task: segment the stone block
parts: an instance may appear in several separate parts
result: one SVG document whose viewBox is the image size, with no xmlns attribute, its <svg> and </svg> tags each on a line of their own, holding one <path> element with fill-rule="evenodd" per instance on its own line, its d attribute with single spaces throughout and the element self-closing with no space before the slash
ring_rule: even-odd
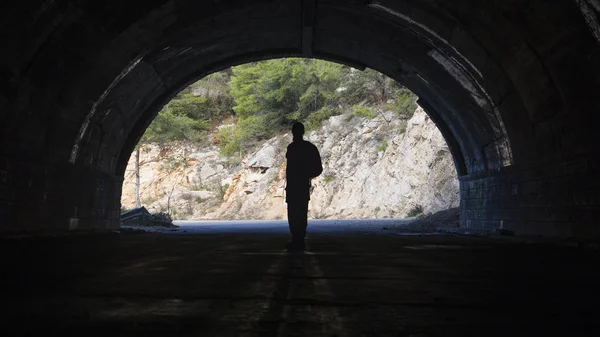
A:
<svg viewBox="0 0 600 337">
<path fill-rule="evenodd" d="M 502 194 L 502 187 L 498 185 L 494 186 L 486 187 L 484 190 L 484 197 L 487 198 L 496 198 L 501 196 Z"/>
<path fill-rule="evenodd" d="M 503 199 L 499 197 L 491 197 L 483 199 L 483 207 L 487 209 L 498 209 L 502 207 L 502 201 Z"/>
<path fill-rule="evenodd" d="M 482 209 L 484 207 L 484 203 L 485 199 L 473 198 L 474 199 L 470 199 L 466 200 L 466 205 L 467 209 L 472 210 Z"/>
</svg>

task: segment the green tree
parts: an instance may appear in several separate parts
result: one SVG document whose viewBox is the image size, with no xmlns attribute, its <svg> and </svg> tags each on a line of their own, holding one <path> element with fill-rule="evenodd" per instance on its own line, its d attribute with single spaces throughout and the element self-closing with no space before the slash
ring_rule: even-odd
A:
<svg viewBox="0 0 600 337">
<path fill-rule="evenodd" d="M 212 120 L 216 118 L 221 117 L 222 111 L 220 107 L 216 105 L 213 101 L 206 97 L 201 96 L 197 96 L 192 93 L 186 93 L 184 94 L 180 94 L 166 105 L 163 111 L 168 111 L 178 116 L 183 116 L 198 120 Z"/>
<path fill-rule="evenodd" d="M 207 103 L 199 108 L 207 108 L 209 113 L 202 116 L 209 119 L 220 118 L 232 112 L 233 98 L 230 93 L 230 88 L 229 84 L 233 69 L 229 68 L 220 72 L 216 72 L 205 77 L 188 87 L 185 93 L 191 93 L 195 96 L 205 98 Z"/>
<path fill-rule="evenodd" d="M 233 110 L 238 118 L 236 128 L 223 130 L 219 136 L 222 153 L 229 156 L 236 155 L 241 156 L 247 152 L 257 140 L 265 139 L 287 127 L 294 121 L 303 121 L 308 122 L 310 128 L 316 128 L 323 119 L 338 113 L 337 104 L 339 97 L 337 90 L 340 84 L 344 67 L 338 64 L 319 60 L 287 58 L 250 63 L 233 68 L 230 83 L 230 92 L 234 102 Z"/>
<path fill-rule="evenodd" d="M 251 63 L 233 68 L 233 74 L 231 80 L 231 94 L 235 101 L 233 109 L 238 117 L 242 119 L 252 115 L 264 115 L 274 120 L 272 126 L 288 126 L 291 120 L 304 120 L 311 113 L 318 110 L 337 99 L 336 91 L 340 83 L 342 66 L 334 63 L 318 60 L 287 58 Z"/>
<path fill-rule="evenodd" d="M 414 113 L 417 107 L 417 96 L 413 93 L 407 89 L 403 88 L 397 93 L 395 111 L 401 116 L 407 118 L 411 117 Z"/>
<path fill-rule="evenodd" d="M 370 117 L 385 103 L 384 109 L 394 109 L 401 116 L 408 117 L 416 106 L 416 96 L 391 79 L 371 69 L 361 71 L 335 63 L 313 59 L 285 58 L 249 63 L 211 74 L 184 89 L 163 108 L 142 138 L 142 143 L 155 143 L 164 146 L 175 141 L 200 142 L 209 129 L 222 121 L 225 116 L 235 115 L 236 123 L 233 127 L 221 129 L 215 139 L 224 155 L 240 158 L 258 142 L 286 129 L 295 121 L 303 121 L 309 130 L 318 128 L 323 121 L 346 110 L 351 110 L 358 115 Z M 388 105 L 390 99 L 395 102 Z"/>
<path fill-rule="evenodd" d="M 143 144 L 153 143 L 163 147 L 171 143 L 183 141 L 186 142 L 200 142 L 204 137 L 208 129 L 208 125 L 207 121 L 194 119 L 168 106 L 165 109 L 161 110 L 144 134 L 140 142 Z"/>
<path fill-rule="evenodd" d="M 384 103 L 389 99 L 393 99 L 402 87 L 402 86 L 390 78 L 372 69 L 366 69 L 363 71 L 352 69 L 344 73 L 343 84 L 344 92 L 343 101 L 346 105 L 350 106 L 362 103 L 373 104 L 379 104 Z"/>
</svg>

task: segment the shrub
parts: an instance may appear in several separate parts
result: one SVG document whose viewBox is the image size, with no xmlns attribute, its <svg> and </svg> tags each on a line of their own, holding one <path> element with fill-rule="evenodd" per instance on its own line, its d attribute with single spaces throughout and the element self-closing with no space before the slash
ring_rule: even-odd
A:
<svg viewBox="0 0 600 337">
<path fill-rule="evenodd" d="M 285 115 L 285 119 L 291 121 L 296 121 L 302 118 L 302 113 L 300 112 L 295 112 L 293 113 L 289 113 Z"/>
<path fill-rule="evenodd" d="M 402 117 L 407 119 L 411 117 L 414 113 L 417 107 L 416 99 L 417 99 L 416 95 L 410 91 L 406 90 L 401 90 L 398 95 L 396 99 L 396 105 L 395 110 L 398 115 Z"/>
<path fill-rule="evenodd" d="M 335 179 L 335 175 L 331 174 L 328 174 L 323 177 L 323 182 L 324 184 L 328 184 L 330 182 Z"/>
<path fill-rule="evenodd" d="M 173 142 L 181 141 L 201 143 L 203 141 L 209 126 L 207 122 L 203 120 L 197 120 L 183 114 L 179 114 L 169 109 L 165 108 L 159 112 L 157 116 L 146 130 L 141 140 L 141 144 L 154 143 L 163 146 Z"/>
<path fill-rule="evenodd" d="M 254 145 L 257 141 L 267 139 L 275 132 L 278 122 L 270 117 L 276 117 L 268 115 L 250 116 L 239 120 L 235 127 L 223 128 L 220 130 L 218 135 L 220 150 L 221 154 L 227 157 L 232 157 L 237 156 L 241 157 L 247 153 Z"/>
<path fill-rule="evenodd" d="M 341 110 L 337 108 L 323 107 L 315 112 L 314 112 L 307 117 L 305 122 L 307 130 L 314 130 L 320 127 L 323 121 L 328 119 L 333 116 L 341 114 Z"/>
<path fill-rule="evenodd" d="M 370 119 L 374 118 L 378 114 L 372 110 L 366 107 L 357 105 L 353 105 L 353 114 L 357 116 Z"/>
<path fill-rule="evenodd" d="M 220 184 L 219 183 L 217 192 L 220 199 L 223 199 L 226 193 L 230 186 L 230 184 L 226 184 L 222 185 Z"/>
<path fill-rule="evenodd" d="M 384 140 L 377 148 L 377 152 L 385 152 L 386 148 L 387 148 L 388 144 L 387 140 Z"/>
</svg>

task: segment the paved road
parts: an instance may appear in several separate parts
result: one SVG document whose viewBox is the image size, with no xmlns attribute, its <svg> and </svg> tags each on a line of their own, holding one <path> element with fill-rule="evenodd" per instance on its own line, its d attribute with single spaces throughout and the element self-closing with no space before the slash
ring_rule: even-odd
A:
<svg viewBox="0 0 600 337">
<path fill-rule="evenodd" d="M 289 233 L 288 224 L 286 220 L 276 220 L 272 221 L 258 220 L 237 220 L 233 221 L 175 221 L 174 223 L 182 229 L 175 231 L 165 231 L 167 232 L 183 234 L 233 234 L 237 235 L 248 234 L 277 234 L 284 235 Z M 309 224 L 308 231 L 316 235 L 344 234 L 362 234 L 366 233 L 371 234 L 388 234 L 384 230 L 399 229 L 408 223 L 413 219 L 387 219 L 357 220 L 346 219 L 342 220 L 320 220 L 310 219 Z"/>
<path fill-rule="evenodd" d="M 600 261 L 598 251 L 562 245 L 536 244 L 476 237 L 430 236 L 404 236 L 376 229 L 380 224 L 354 225 L 342 222 L 346 225 L 313 225 L 307 241 L 307 253 L 286 253 L 281 247 L 288 237 L 281 223 L 240 224 L 215 228 L 210 224 L 182 224 L 187 231 L 143 234 L 130 233 L 0 240 L 0 261 L 2 265 L 0 281 L 0 335 L 147 336 L 512 336 L 598 336 Z"/>
</svg>

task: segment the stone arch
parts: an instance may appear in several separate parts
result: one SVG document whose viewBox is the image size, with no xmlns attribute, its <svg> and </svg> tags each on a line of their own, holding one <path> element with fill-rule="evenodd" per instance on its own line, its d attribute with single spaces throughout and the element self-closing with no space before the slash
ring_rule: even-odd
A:
<svg viewBox="0 0 600 337">
<path fill-rule="evenodd" d="M 118 199 L 125 161 L 147 125 L 163 104 L 189 82 L 227 66 L 270 57 L 295 56 L 322 58 L 361 67 L 371 67 L 401 82 L 418 95 L 421 104 L 441 130 L 450 147 L 460 176 L 463 225 L 478 228 L 508 227 L 521 231 L 573 235 L 574 209 L 579 207 L 572 198 L 551 198 L 558 190 L 546 191 L 549 182 L 559 177 L 573 177 L 573 186 L 583 186 L 599 138 L 587 130 L 599 105 L 592 93 L 599 88 L 598 45 L 578 2 L 511 1 L 491 4 L 466 1 L 367 1 L 269 0 L 214 2 L 156 0 L 124 3 L 58 2 L 32 7 L 12 3 L 7 6 L 5 27 L 11 26 L 8 53 L 2 57 L 3 86 L 7 88 L 0 99 L 3 109 L 3 171 L 9 184 L 6 191 L 25 189 L 6 198 L 2 207 L 7 222 L 28 224 L 47 217 L 58 227 L 101 228 L 118 226 Z M 43 209 L 37 216 L 26 214 L 27 206 Z M 536 201 L 532 203 L 522 189 L 533 189 Z M 561 211 L 549 210 L 553 203 L 561 205 Z M 566 165 L 575 171 L 556 173 Z M 58 186 L 65 186 L 67 192 L 59 192 Z"/>
</svg>

